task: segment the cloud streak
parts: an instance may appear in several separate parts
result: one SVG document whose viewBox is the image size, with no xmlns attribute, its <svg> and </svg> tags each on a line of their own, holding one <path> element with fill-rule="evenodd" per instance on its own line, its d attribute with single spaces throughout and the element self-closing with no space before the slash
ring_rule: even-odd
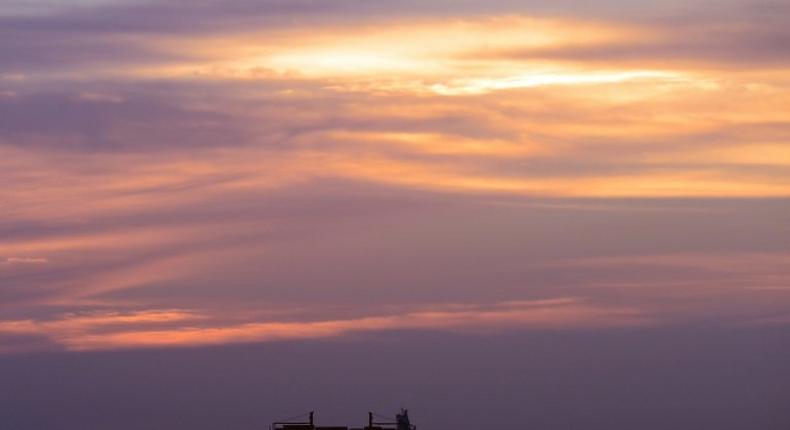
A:
<svg viewBox="0 0 790 430">
<path fill-rule="evenodd" d="M 487 306 L 455 306 L 433 309 L 408 311 L 391 315 L 315 321 L 283 321 L 249 322 L 231 325 L 215 324 L 196 326 L 193 321 L 208 318 L 199 314 L 176 310 L 150 310 L 133 313 L 108 313 L 80 315 L 67 315 L 60 319 L 48 321 L 0 321 L 0 335 L 36 335 L 49 337 L 51 341 L 68 350 L 121 349 L 125 348 L 191 346 L 323 338 L 342 336 L 360 332 L 374 332 L 392 330 L 426 330 L 479 331 L 548 328 L 552 329 L 574 327 L 586 328 L 643 325 L 649 321 L 634 309 L 597 307 L 575 298 L 556 300 L 505 302 Z M 163 324 L 171 326 L 166 328 L 146 328 Z M 194 324 L 185 326 L 176 325 L 185 322 Z"/>
<path fill-rule="evenodd" d="M 663 11 L 604 0 L 578 10 L 568 2 L 335 2 L 291 1 L 165 2 L 14 3 L 0 13 L 0 316 L 12 344 L 44 348 L 91 349 L 212 344 L 350 335 L 358 331 L 541 327 L 601 327 L 608 317 L 648 316 L 655 323 L 738 323 L 786 314 L 787 198 L 790 194 L 790 84 L 787 60 L 787 7 L 741 0 L 699 3 L 663 2 Z M 309 308 L 313 318 L 226 320 L 227 315 Z M 507 302 L 559 299 L 584 296 L 587 301 L 511 309 Z M 408 310 L 376 316 L 363 312 L 382 303 Z M 446 303 L 465 303 L 470 310 L 444 310 Z"/>
</svg>

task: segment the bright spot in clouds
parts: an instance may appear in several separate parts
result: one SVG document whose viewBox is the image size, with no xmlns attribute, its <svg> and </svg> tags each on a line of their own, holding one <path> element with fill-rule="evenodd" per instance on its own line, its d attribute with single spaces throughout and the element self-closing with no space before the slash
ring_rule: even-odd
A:
<svg viewBox="0 0 790 430">
<path fill-rule="evenodd" d="M 563 10 L 559 4 L 519 5 L 474 2 L 450 7 L 442 2 L 234 2 L 119 2 L 11 1 L 0 14 L 0 336 L 15 339 L 1 350 L 15 352 L 51 348 L 73 350 L 183 346 L 349 336 L 360 332 L 566 330 L 706 323 L 741 326 L 784 323 L 790 313 L 787 198 L 790 193 L 790 67 L 786 56 L 787 10 L 728 5 L 661 3 L 670 15 L 653 16 L 657 9 L 598 0 L 592 9 Z"/>
</svg>

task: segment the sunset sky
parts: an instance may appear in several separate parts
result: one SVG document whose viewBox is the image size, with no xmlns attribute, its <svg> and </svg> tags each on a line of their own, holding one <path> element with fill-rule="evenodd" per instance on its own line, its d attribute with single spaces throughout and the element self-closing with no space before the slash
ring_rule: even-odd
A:
<svg viewBox="0 0 790 430">
<path fill-rule="evenodd" d="M 541 429 L 786 429 L 790 424 L 790 117 L 790 4 L 779 0 L 630 1 L 510 0 L 0 0 L 0 404 L 0 429 L 264 428 L 271 420 L 317 408 L 340 424 L 361 424 L 368 410 L 411 406 L 422 430 L 479 429 L 523 419 Z"/>
</svg>

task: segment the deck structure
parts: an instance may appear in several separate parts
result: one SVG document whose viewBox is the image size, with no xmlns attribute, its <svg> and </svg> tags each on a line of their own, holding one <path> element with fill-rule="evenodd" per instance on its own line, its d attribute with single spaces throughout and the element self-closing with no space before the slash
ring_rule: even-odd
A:
<svg viewBox="0 0 790 430">
<path fill-rule="evenodd" d="M 372 412 L 368 412 L 368 418 L 367 425 L 363 427 L 333 426 L 317 426 L 314 420 L 315 415 L 314 410 L 303 416 L 307 418 L 307 421 L 296 421 L 291 419 L 282 421 L 277 421 L 271 424 L 270 430 L 416 430 L 416 426 L 411 423 L 406 409 L 401 409 L 400 413 L 396 414 L 395 420 L 388 419 L 387 421 L 377 421 L 375 417 L 382 417 Z"/>
</svg>

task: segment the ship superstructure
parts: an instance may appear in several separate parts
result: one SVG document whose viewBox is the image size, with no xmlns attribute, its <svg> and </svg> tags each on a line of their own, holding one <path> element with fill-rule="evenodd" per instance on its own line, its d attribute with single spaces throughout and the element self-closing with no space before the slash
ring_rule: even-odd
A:
<svg viewBox="0 0 790 430">
<path fill-rule="evenodd" d="M 295 417 L 291 419 L 271 423 L 270 430 L 416 430 L 416 426 L 411 423 L 406 409 L 401 409 L 400 413 L 396 414 L 395 420 L 370 412 L 368 414 L 367 426 L 362 427 L 334 426 L 316 426 L 314 419 L 315 415 L 314 411 L 299 417 Z M 298 421 L 297 419 L 302 417 L 306 418 L 306 421 Z M 378 421 L 383 418 L 387 421 Z"/>
</svg>

